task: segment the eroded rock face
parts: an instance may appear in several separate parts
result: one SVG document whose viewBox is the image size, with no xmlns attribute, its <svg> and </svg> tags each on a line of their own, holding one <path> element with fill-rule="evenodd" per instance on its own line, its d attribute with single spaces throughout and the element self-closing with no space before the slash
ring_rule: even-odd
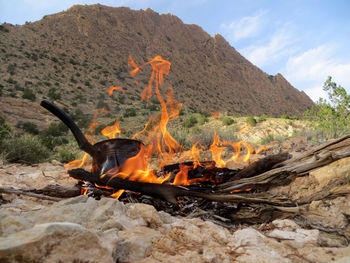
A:
<svg viewBox="0 0 350 263">
<path fill-rule="evenodd" d="M 300 262 L 295 258 L 285 256 L 291 254 L 298 254 L 300 249 L 309 253 L 316 249 L 324 252 L 323 259 L 316 262 L 329 262 L 332 257 L 331 251 L 338 255 L 342 248 L 322 248 L 318 245 L 319 231 L 303 229 L 291 220 L 277 220 L 272 222 L 272 230 L 262 232 L 252 227 L 234 231 L 197 218 L 177 218 L 163 212 L 159 213 L 152 206 L 144 204 L 129 204 L 125 205 L 117 200 L 103 197 L 100 201 L 84 196 L 80 196 L 61 201 L 45 207 L 24 212 L 1 209 L 0 227 L 2 236 L 0 240 L 0 262 L 11 262 L 67 262 L 72 262 L 76 260 L 84 260 L 88 262 L 136 262 L 174 262 L 229 262 L 235 261 L 240 262 Z"/>
<path fill-rule="evenodd" d="M 87 229 L 78 224 L 63 222 L 65 223 L 54 223 L 38 224 L 31 228 L 17 232 L 9 236 L 0 238 L 0 262 L 41 262 L 45 263 L 60 262 L 92 262 L 113 263 L 112 254 L 105 245 L 103 246 L 99 236 L 104 236 Z"/>
<path fill-rule="evenodd" d="M 125 204 L 114 199 L 104 198 L 97 200 L 84 196 L 69 198 L 56 202 L 39 200 L 31 197 L 3 195 L 7 202 L 0 205 L 0 262 L 84 262 L 138 262 L 142 263 L 155 262 L 211 262 L 267 262 L 301 262 L 350 262 L 350 252 L 347 239 L 332 232 L 328 233 L 309 226 L 302 227 L 293 220 L 288 219 L 278 220 L 262 225 L 238 227 L 230 229 L 198 218 L 188 218 L 174 217 L 162 211 L 158 212 L 152 205 L 136 203 Z M 314 220 L 320 228 L 339 229 L 347 228 L 347 219 L 350 214 L 350 197 L 346 195 L 330 200 L 322 200 L 311 203 L 310 208 L 317 211 L 321 214 L 305 215 L 306 220 Z M 20 167 L 16 166 L 10 171 L 16 171 L 14 181 L 29 183 L 33 173 L 32 168 L 28 168 L 28 173 L 20 172 Z M 62 167 L 46 165 L 44 169 L 56 175 L 63 185 Z M 46 179 L 54 180 L 55 176 Z M 72 183 L 67 180 L 67 186 Z"/>
</svg>

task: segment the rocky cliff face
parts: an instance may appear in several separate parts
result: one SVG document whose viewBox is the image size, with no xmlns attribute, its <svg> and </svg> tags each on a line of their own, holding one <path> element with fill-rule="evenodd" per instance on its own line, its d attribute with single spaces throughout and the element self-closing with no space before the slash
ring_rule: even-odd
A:
<svg viewBox="0 0 350 263">
<path fill-rule="evenodd" d="M 170 14 L 161 15 L 149 9 L 137 11 L 126 8 L 115 8 L 100 5 L 74 6 L 66 11 L 57 14 L 46 16 L 40 21 L 19 26 L 3 24 L 0 29 L 0 83 L 3 97 L 10 97 L 16 102 L 24 97 L 36 103 L 43 97 L 55 98 L 57 102 L 70 109 L 81 107 L 87 110 L 95 107 L 98 101 L 112 102 L 106 95 L 106 90 L 109 85 L 119 85 L 127 90 L 124 103 L 137 104 L 140 92 L 147 82 L 148 72 L 137 78 L 139 85 L 135 85 L 134 81 L 128 73 L 127 60 L 129 56 L 133 57 L 136 63 L 141 64 L 158 55 L 172 62 L 171 70 L 166 82 L 174 88 L 176 98 L 187 108 L 199 111 L 216 111 L 246 115 L 256 115 L 265 114 L 277 116 L 284 114 L 299 115 L 313 104 L 306 94 L 292 87 L 280 74 L 269 76 L 240 55 L 221 35 L 210 36 L 198 26 L 185 24 L 178 18 Z M 7 112 L 11 113 L 11 108 L 7 108 Z M 36 95 L 30 97 L 31 92 Z M 2 108 L 2 115 L 6 114 Z"/>
</svg>

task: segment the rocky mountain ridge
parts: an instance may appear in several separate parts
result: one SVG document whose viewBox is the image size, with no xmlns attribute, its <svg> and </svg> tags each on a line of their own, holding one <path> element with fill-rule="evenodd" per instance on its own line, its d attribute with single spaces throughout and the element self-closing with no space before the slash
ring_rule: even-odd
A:
<svg viewBox="0 0 350 263">
<path fill-rule="evenodd" d="M 281 74 L 274 76 L 266 74 L 243 57 L 219 34 L 212 37 L 198 26 L 185 24 L 176 16 L 169 14 L 161 15 L 149 9 L 136 11 L 124 7 L 116 8 L 99 5 L 75 6 L 63 12 L 46 16 L 39 21 L 19 26 L 3 24 L 0 29 L 0 88 L 1 92 L 0 103 L 0 115 L 12 122 L 22 118 L 20 113 L 12 111 L 11 105 L 26 104 L 26 115 L 28 120 L 38 118 L 38 104 L 41 98 L 47 98 L 72 111 L 80 109 L 91 114 L 93 108 L 108 105 L 112 112 L 128 107 L 135 107 L 140 104 L 140 93 L 147 84 L 151 69 L 146 69 L 134 79 L 129 75 L 127 64 L 128 58 L 131 55 L 137 64 L 142 64 L 159 55 L 173 63 L 170 72 L 166 79 L 166 85 L 173 88 L 177 100 L 183 103 L 185 108 L 196 111 L 217 111 L 230 114 L 247 115 L 258 115 L 265 114 L 274 116 L 289 115 L 299 115 L 314 104 L 308 96 L 291 86 Z M 110 85 L 121 86 L 126 90 L 125 94 L 117 94 L 109 98 L 106 91 Z"/>
</svg>

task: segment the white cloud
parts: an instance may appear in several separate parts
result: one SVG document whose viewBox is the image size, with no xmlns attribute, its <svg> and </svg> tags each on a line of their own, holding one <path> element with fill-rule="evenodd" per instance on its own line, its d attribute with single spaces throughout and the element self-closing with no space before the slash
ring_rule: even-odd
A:
<svg viewBox="0 0 350 263">
<path fill-rule="evenodd" d="M 254 64 L 260 67 L 274 63 L 278 60 L 284 56 L 289 55 L 295 52 L 295 48 L 291 46 L 295 41 L 290 32 L 287 32 L 284 28 L 271 36 L 270 40 L 266 44 L 258 46 L 259 45 L 252 45 L 240 50 L 241 53 L 250 61 Z"/>
<path fill-rule="evenodd" d="M 220 26 L 221 30 L 227 37 L 227 38 L 233 42 L 236 42 L 246 38 L 254 37 L 255 36 L 260 32 L 263 27 L 265 19 L 264 16 L 266 13 L 266 11 L 260 11 L 257 15 L 253 16 L 247 16 L 240 19 L 236 21 L 234 21 L 229 24 L 221 24 Z"/>
<path fill-rule="evenodd" d="M 348 94 L 350 93 L 350 63 L 341 61 L 339 59 L 335 59 L 336 47 L 330 44 L 310 49 L 296 56 L 290 57 L 287 62 L 283 73 L 288 80 L 294 86 L 305 91 L 314 101 L 320 97 L 324 97 L 327 95 L 323 90 L 323 84 L 328 77 L 328 76 L 332 76 L 333 81 L 342 86 L 346 89 Z"/>
</svg>

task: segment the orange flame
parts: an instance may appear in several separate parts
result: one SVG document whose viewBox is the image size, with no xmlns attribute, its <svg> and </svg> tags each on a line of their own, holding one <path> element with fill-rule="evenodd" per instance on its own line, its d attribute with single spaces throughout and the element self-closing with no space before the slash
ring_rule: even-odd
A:
<svg viewBox="0 0 350 263">
<path fill-rule="evenodd" d="M 158 156 L 159 165 L 162 166 L 172 163 L 177 152 L 184 149 L 172 136 L 167 129 L 169 121 L 178 118 L 182 105 L 175 100 L 173 91 L 170 87 L 166 94 L 166 100 L 164 100 L 161 94 L 160 89 L 164 82 L 164 75 L 168 75 L 171 67 L 171 63 L 160 56 L 157 56 L 140 66 L 136 64 L 131 56 L 128 60 L 128 65 L 131 69 L 130 73 L 133 77 L 140 72 L 146 65 L 150 65 L 152 69 L 151 75 L 147 85 L 141 93 L 142 100 L 148 102 L 152 95 L 154 86 L 155 94 L 160 104 L 161 108 L 160 119 L 159 114 L 151 116 L 143 129 L 132 136 L 132 140 L 143 134 L 145 138 L 146 146 L 142 145 L 139 152 L 134 156 L 128 159 L 121 165 L 110 170 L 105 174 L 101 175 L 101 179 L 107 174 L 113 175 L 110 180 L 116 177 L 127 180 L 160 184 L 164 183 L 178 185 L 188 185 L 199 182 L 211 180 L 210 178 L 201 178 L 189 179 L 189 169 L 204 165 L 200 161 L 200 149 L 204 149 L 198 142 L 194 143 L 190 150 L 179 159 L 183 159 L 188 158 L 193 160 L 193 167 L 182 164 L 179 165 L 179 172 L 174 176 L 170 173 L 159 176 L 150 167 L 152 156 L 156 153 Z M 226 167 L 229 162 L 249 162 L 251 154 L 254 150 L 247 142 L 231 142 L 221 141 L 219 136 L 215 132 L 213 141 L 209 149 L 212 155 L 212 159 L 215 163 L 211 163 L 206 167 L 213 167 L 215 164 L 219 167 Z M 116 138 L 116 135 L 121 133 L 118 120 L 113 125 L 105 127 L 101 133 L 111 139 Z M 106 112 L 106 109 L 97 109 L 94 114 L 94 118 L 86 134 L 92 143 L 95 128 L 98 124 L 97 119 L 99 112 Z M 69 163 L 70 167 L 82 167 L 87 160 L 87 154 L 80 160 L 76 160 Z M 234 153 L 230 158 L 223 160 L 223 150 L 228 147 L 233 148 Z M 111 86 L 107 94 L 112 95 L 115 90 L 126 92 L 120 87 Z M 124 190 L 119 190 L 110 196 L 118 199 Z M 219 117 L 219 112 L 211 112 L 215 119 Z M 246 153 L 242 155 L 242 149 L 245 149 Z M 249 191 L 252 189 L 246 189 L 243 191 Z"/>
<path fill-rule="evenodd" d="M 81 187 L 80 192 L 81 190 L 81 195 L 86 195 L 88 190 L 87 187 Z"/>
<path fill-rule="evenodd" d="M 119 127 L 119 119 L 117 119 L 115 123 L 113 125 L 105 127 L 101 132 L 101 134 L 109 138 L 110 139 L 114 139 L 116 138 L 116 134 L 121 134 L 121 131 Z"/>
<path fill-rule="evenodd" d="M 215 163 L 216 163 L 218 167 L 224 167 L 226 166 L 226 162 L 223 160 L 222 159 L 222 154 L 223 150 L 227 147 L 219 146 L 220 142 L 220 140 L 219 136 L 218 136 L 215 131 L 214 135 L 214 139 L 212 144 L 209 149 L 209 150 L 212 154 L 212 158 Z"/>
<path fill-rule="evenodd" d="M 109 89 L 108 94 L 110 97 L 112 95 L 114 90 L 117 90 L 122 92 L 125 93 L 125 90 L 121 87 L 117 86 L 119 87 L 113 86 L 112 85 Z"/>
<path fill-rule="evenodd" d="M 116 199 L 120 199 L 118 198 L 126 191 L 124 190 L 118 190 L 118 191 L 110 195 L 110 197 L 112 197 Z"/>
</svg>

